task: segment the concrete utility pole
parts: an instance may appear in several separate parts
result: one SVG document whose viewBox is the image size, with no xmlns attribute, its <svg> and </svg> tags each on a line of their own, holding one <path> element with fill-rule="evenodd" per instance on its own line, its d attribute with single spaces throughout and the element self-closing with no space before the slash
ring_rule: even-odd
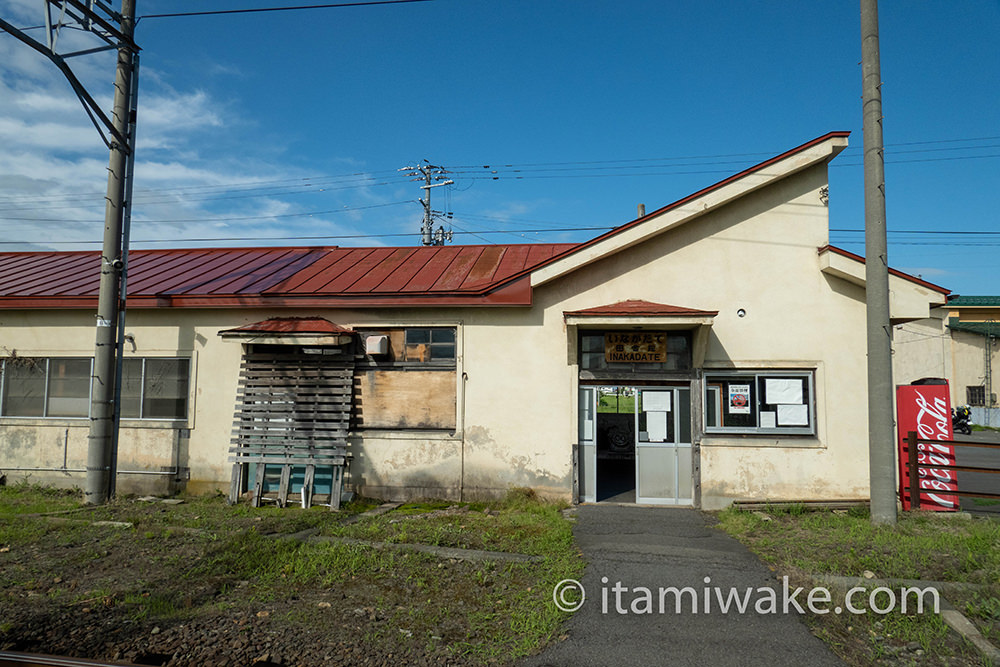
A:
<svg viewBox="0 0 1000 667">
<path fill-rule="evenodd" d="M 862 73 L 863 77 L 863 125 L 866 261 L 867 346 L 868 357 L 869 453 L 871 508 L 871 522 L 877 524 L 895 524 L 897 519 L 896 492 L 896 442 L 894 434 L 893 406 L 894 390 L 891 360 L 892 331 L 890 318 L 887 246 L 880 65 L 877 0 L 861 0 Z"/>
<path fill-rule="evenodd" d="M 105 228 L 101 263 L 95 361 L 92 382 L 89 445 L 84 499 L 88 504 L 104 503 L 112 492 L 113 449 L 112 436 L 117 428 L 117 415 L 114 410 L 117 319 L 121 307 L 121 280 L 127 255 L 127 240 L 122 239 L 123 217 L 127 208 L 126 181 L 131 181 L 130 159 L 134 159 L 134 129 L 135 99 L 130 92 L 136 73 L 134 59 L 139 50 L 133 39 L 135 16 L 134 0 L 123 0 L 121 15 L 115 12 L 101 0 L 44 0 L 45 40 L 40 42 L 1 18 L 0 28 L 50 60 L 63 73 L 110 151 Z M 117 48 L 118 57 L 112 118 L 109 118 L 75 75 L 67 62 L 68 58 L 88 55 Z M 105 45 L 60 55 L 55 48 L 62 27 L 72 27 L 93 34 Z"/>
<path fill-rule="evenodd" d="M 442 167 L 427 164 L 401 168 L 399 171 L 404 171 L 415 180 L 424 180 L 426 184 L 420 187 L 425 191 L 425 197 L 420 200 L 424 208 L 424 214 L 421 232 L 422 246 L 442 245 L 452 239 L 452 232 L 444 230 L 441 225 L 436 232 L 433 228 L 434 220 L 437 214 L 432 210 L 430 201 L 432 188 L 450 185 L 455 182 L 443 175 L 448 172 Z"/>
<path fill-rule="evenodd" d="M 113 138 L 110 154 L 97 319 L 95 354 L 91 397 L 90 426 L 86 482 L 84 499 L 87 504 L 103 504 L 111 493 L 111 477 L 115 408 L 114 404 L 117 355 L 116 339 L 120 306 L 122 269 L 125 261 L 123 239 L 126 174 L 131 147 Z M 133 75 L 133 50 L 123 41 L 119 44 L 112 118 L 115 130 L 122 138 L 129 135 L 131 91 Z M 128 42 L 132 41 L 135 13 L 134 0 L 122 0 L 121 30 Z"/>
</svg>

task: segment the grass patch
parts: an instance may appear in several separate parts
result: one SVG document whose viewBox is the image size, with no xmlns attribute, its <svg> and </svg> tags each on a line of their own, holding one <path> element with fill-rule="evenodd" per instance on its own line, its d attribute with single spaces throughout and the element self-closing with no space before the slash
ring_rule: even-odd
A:
<svg viewBox="0 0 1000 667">
<path fill-rule="evenodd" d="M 0 485 L 0 518 L 28 514 L 58 512 L 77 508 L 82 506 L 82 493 L 77 489 L 59 489 L 30 483 L 26 481 L 21 481 L 13 485 Z"/>
<path fill-rule="evenodd" d="M 987 637 L 1000 637 L 1000 522 L 988 519 L 966 519 L 927 512 L 902 514 L 896 526 L 872 525 L 867 510 L 798 512 L 788 507 L 776 512 L 747 512 L 731 508 L 718 513 L 719 527 L 745 544 L 775 570 L 807 587 L 814 585 L 807 576 L 819 573 L 860 578 L 867 570 L 880 579 L 910 579 L 976 584 L 979 594 L 950 593 L 949 601 L 967 614 Z M 815 634 L 824 639 L 850 665 L 866 665 L 880 659 L 914 658 L 917 649 L 939 661 L 958 660 L 960 664 L 980 664 L 977 653 L 951 633 L 938 615 L 931 613 L 918 614 L 893 611 L 885 615 L 811 615 L 808 620 Z"/>
<path fill-rule="evenodd" d="M 86 654 L 80 638 L 92 633 L 101 646 L 127 648 L 138 634 L 149 638 L 152 628 L 194 623 L 235 640 L 274 625 L 290 628 L 301 645 L 357 645 L 364 654 L 399 660 L 459 661 L 463 664 L 502 664 L 538 650 L 556 634 L 566 616 L 551 603 L 552 586 L 561 579 L 580 576 L 584 567 L 559 504 L 542 502 L 529 492 L 517 490 L 501 501 L 486 503 L 419 502 L 379 516 L 358 516 L 380 503 L 359 498 L 336 514 L 325 508 L 227 506 L 223 497 L 191 497 L 176 505 L 125 498 L 69 515 L 37 516 L 39 508 L 72 507 L 78 500 L 40 488 L 22 488 L 3 507 L 9 521 L 0 516 L 0 619 L 0 649 L 26 636 L 41 637 L 33 647 L 37 652 Z M 531 564 L 454 560 L 406 550 L 381 549 L 355 544 L 301 541 L 287 536 L 306 529 L 381 542 L 408 542 L 535 554 L 543 558 Z M 93 521 L 129 522 L 131 529 L 92 525 Z"/>
</svg>

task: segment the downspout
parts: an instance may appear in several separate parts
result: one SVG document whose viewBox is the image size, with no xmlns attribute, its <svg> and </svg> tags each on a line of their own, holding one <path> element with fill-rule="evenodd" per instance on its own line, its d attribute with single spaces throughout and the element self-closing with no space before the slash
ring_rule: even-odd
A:
<svg viewBox="0 0 1000 667">
<path fill-rule="evenodd" d="M 468 379 L 467 373 L 463 371 L 462 376 L 461 421 L 461 427 L 460 464 L 460 473 L 459 502 L 464 502 L 465 457 L 466 411 L 466 386 Z"/>
</svg>

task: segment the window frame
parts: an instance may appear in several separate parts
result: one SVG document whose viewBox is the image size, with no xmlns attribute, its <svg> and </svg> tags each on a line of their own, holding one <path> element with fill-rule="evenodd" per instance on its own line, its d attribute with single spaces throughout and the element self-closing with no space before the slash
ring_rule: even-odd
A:
<svg viewBox="0 0 1000 667">
<path fill-rule="evenodd" d="M 34 415 L 7 414 L 7 391 L 9 379 L 8 365 L 12 358 L 0 358 L 0 419 L 33 419 L 56 420 L 86 420 L 90 417 L 89 413 L 92 396 L 92 383 L 88 386 L 87 399 L 88 409 L 86 415 L 50 415 L 50 405 L 52 377 L 51 373 L 53 360 L 86 360 L 90 361 L 88 377 L 93 378 L 93 357 L 55 356 L 22 356 L 18 358 L 32 359 L 45 367 L 42 379 L 41 414 Z"/>
<path fill-rule="evenodd" d="M 403 327 L 403 349 L 404 357 L 403 362 L 409 364 L 432 365 L 446 365 L 455 366 L 457 359 L 457 327 L 439 326 L 420 326 L 416 327 Z M 430 357 L 425 360 L 409 358 L 408 349 L 412 345 L 426 345 Z M 410 335 L 416 332 L 427 332 L 427 343 L 409 342 Z M 434 341 L 435 332 L 449 331 L 451 340 L 441 341 Z M 451 347 L 451 356 L 437 357 L 434 350 Z"/>
<path fill-rule="evenodd" d="M 133 360 L 142 361 L 139 392 L 139 417 L 121 415 L 121 420 L 152 422 L 189 422 L 192 404 L 191 398 L 193 357 L 169 356 L 164 357 L 152 356 L 150 357 L 123 357 L 123 363 Z M 161 417 L 144 416 L 144 408 L 146 388 L 146 365 L 149 360 L 173 360 L 186 362 L 186 390 L 183 396 L 185 413 L 181 416 Z M 93 395 L 92 379 L 89 385 L 87 399 L 88 406 L 87 415 L 78 416 L 62 415 L 51 415 L 49 401 L 51 394 L 51 384 L 53 379 L 51 373 L 53 360 L 88 360 L 90 364 L 89 377 L 93 377 L 94 358 L 85 356 L 62 356 L 36 356 L 26 357 L 44 363 L 42 410 L 40 415 L 15 415 L 6 413 L 7 406 L 6 393 L 9 373 L 7 371 L 9 358 L 0 359 L 0 419 L 70 420 L 77 421 L 90 419 L 90 406 Z"/>
<path fill-rule="evenodd" d="M 156 422 L 187 422 L 190 416 L 191 402 L 192 358 L 179 356 L 127 357 L 123 359 L 123 363 L 132 360 L 138 360 L 142 362 L 138 400 L 139 408 L 139 417 L 121 415 L 121 420 Z M 183 395 L 184 403 L 184 412 L 183 416 L 159 417 L 153 417 L 145 416 L 147 365 L 149 360 L 156 361 L 185 361 L 187 368 L 186 389 Z M 122 376 L 124 381 L 124 368 Z M 124 402 L 122 397 L 119 402 Z"/>
<path fill-rule="evenodd" d="M 815 436 L 817 431 L 816 418 L 817 407 L 815 369 L 790 369 L 730 370 L 722 369 L 712 370 L 706 369 L 704 376 L 704 391 L 703 395 L 706 405 L 711 399 L 717 407 L 716 418 L 721 423 L 722 411 L 726 409 L 726 399 L 723 387 L 726 380 L 737 378 L 746 380 L 753 385 L 753 399 L 751 405 L 755 426 L 732 426 L 710 425 L 708 421 L 708 410 L 703 410 L 703 426 L 706 435 L 744 435 Z M 787 426 L 761 427 L 759 414 L 762 406 L 773 405 L 763 402 L 760 391 L 761 381 L 767 379 L 802 379 L 806 381 L 805 388 L 808 394 L 804 402 L 808 407 L 808 426 Z M 713 398 L 712 393 L 718 393 Z"/>
<path fill-rule="evenodd" d="M 970 385 L 966 387 L 966 401 L 969 406 L 974 407 L 986 407 L 986 390 L 985 385 Z"/>
</svg>

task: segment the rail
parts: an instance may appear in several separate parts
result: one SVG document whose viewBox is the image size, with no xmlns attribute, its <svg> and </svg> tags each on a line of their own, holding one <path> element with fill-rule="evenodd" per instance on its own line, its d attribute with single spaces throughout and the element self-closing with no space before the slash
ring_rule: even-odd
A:
<svg viewBox="0 0 1000 667">
<path fill-rule="evenodd" d="M 0 667 L 135 667 L 126 663 L 116 662 L 108 662 L 61 656 L 33 654 L 9 651 L 0 651 Z"/>
<path fill-rule="evenodd" d="M 910 498 L 910 509 L 920 510 L 920 502 L 919 473 L 921 469 L 948 470 L 959 472 L 967 472 L 1000 474 L 1000 468 L 952 465 L 941 465 L 934 463 L 919 463 L 919 444 L 942 444 L 961 447 L 973 447 L 1000 450 L 1000 444 L 947 440 L 921 439 L 916 431 L 909 431 L 907 435 L 907 449 L 909 480 L 910 484 L 906 488 Z M 942 491 L 948 495 L 983 498 L 1000 500 L 1000 493 L 967 492 L 969 491 L 954 490 Z M 914 494 L 914 483 L 918 488 Z"/>
</svg>

